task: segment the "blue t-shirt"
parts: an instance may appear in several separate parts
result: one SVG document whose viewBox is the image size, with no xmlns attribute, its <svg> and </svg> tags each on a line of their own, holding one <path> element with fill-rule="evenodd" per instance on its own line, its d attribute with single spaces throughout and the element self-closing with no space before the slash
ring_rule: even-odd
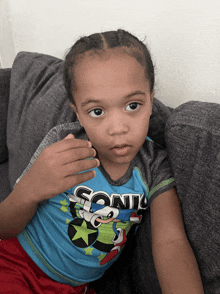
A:
<svg viewBox="0 0 220 294">
<path fill-rule="evenodd" d="M 78 185 L 55 197 L 48 200 L 42 205 L 38 209 L 32 220 L 18 237 L 20 244 L 36 264 L 51 278 L 59 282 L 77 286 L 100 278 L 104 273 L 119 256 L 126 242 L 128 233 L 132 225 L 141 223 L 141 212 L 147 209 L 155 197 L 169 189 L 175 184 L 165 150 L 150 140 L 146 139 L 145 143 L 137 155 L 130 164 L 129 169 L 123 177 L 116 181 L 111 179 L 102 166 L 95 168 L 97 174 L 93 179 Z M 53 128 L 47 135 L 32 158 L 30 163 L 19 179 L 25 174 L 43 149 L 47 146 L 62 139 L 71 131 L 76 137 L 83 138 L 77 134 L 75 123 L 69 123 Z"/>
</svg>

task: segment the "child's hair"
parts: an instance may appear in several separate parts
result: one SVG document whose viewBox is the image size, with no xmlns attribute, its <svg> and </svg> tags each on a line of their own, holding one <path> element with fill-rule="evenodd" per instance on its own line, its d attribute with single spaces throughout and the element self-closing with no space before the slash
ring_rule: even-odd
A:
<svg viewBox="0 0 220 294">
<path fill-rule="evenodd" d="M 128 32 L 124 30 L 118 29 L 120 30 L 93 34 L 89 36 L 80 38 L 71 48 L 66 56 L 64 64 L 64 84 L 68 94 L 70 101 L 75 105 L 74 99 L 72 93 L 74 89 L 74 66 L 84 58 L 83 54 L 89 51 L 95 54 L 100 54 L 110 49 L 120 48 L 125 53 L 135 58 L 141 65 L 145 67 L 145 71 L 146 77 L 149 82 L 150 92 L 152 93 L 154 86 L 154 68 L 150 53 L 146 45 L 137 38 Z"/>
</svg>

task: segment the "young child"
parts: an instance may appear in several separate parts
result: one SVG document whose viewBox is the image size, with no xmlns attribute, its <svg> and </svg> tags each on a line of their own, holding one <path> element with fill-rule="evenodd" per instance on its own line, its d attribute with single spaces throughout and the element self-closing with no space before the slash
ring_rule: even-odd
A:
<svg viewBox="0 0 220 294">
<path fill-rule="evenodd" d="M 0 288 L 2 293 L 86 293 L 88 283 L 100 278 L 103 274 L 119 256 L 126 241 L 131 226 L 141 221 L 141 213 L 150 206 L 153 256 L 160 285 L 163 293 L 204 293 L 197 264 L 184 230 L 180 205 L 174 186 L 175 184 L 167 157 L 166 151 L 152 141 L 147 136 L 154 94 L 154 69 L 149 52 L 145 45 L 127 31 L 119 30 L 89 36 L 79 39 L 70 50 L 65 60 L 64 71 L 64 83 L 70 98 L 70 105 L 77 115 L 79 122 L 66 123 L 53 128 L 44 139 L 32 158 L 30 163 L 19 179 L 14 189 L 5 201 L 0 204 L 0 238 L 5 240 L 0 241 Z"/>
</svg>

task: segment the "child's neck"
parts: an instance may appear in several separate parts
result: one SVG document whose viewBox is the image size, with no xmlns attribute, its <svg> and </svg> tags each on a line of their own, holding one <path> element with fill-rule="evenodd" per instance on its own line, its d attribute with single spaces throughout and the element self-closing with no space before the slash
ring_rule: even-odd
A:
<svg viewBox="0 0 220 294">
<path fill-rule="evenodd" d="M 112 180 L 116 181 L 118 180 L 125 175 L 129 167 L 130 163 L 125 164 L 121 164 L 109 163 L 101 161 L 101 163 L 103 167 L 108 174 Z"/>
</svg>

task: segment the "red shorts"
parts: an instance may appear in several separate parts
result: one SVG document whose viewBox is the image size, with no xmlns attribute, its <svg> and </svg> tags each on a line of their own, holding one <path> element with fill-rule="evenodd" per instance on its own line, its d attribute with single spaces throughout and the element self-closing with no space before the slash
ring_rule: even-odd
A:
<svg viewBox="0 0 220 294">
<path fill-rule="evenodd" d="M 14 238 L 9 240 L 0 240 L 0 293 L 5 294 L 69 294 L 73 294 L 96 293 L 91 289 L 87 289 L 88 284 L 80 286 L 74 287 L 54 281 L 43 272 L 32 260 L 23 249 L 17 239 L 18 238 Z"/>
</svg>

